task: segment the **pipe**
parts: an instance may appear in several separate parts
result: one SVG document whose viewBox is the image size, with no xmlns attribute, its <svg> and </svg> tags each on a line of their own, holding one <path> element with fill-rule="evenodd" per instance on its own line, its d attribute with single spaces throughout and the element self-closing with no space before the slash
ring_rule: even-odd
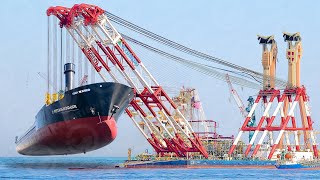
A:
<svg viewBox="0 0 320 180">
<path fill-rule="evenodd" d="M 65 91 L 69 91 L 69 90 L 73 89 L 74 80 L 75 68 L 75 64 L 71 63 L 66 63 L 64 66 L 65 82 Z"/>
</svg>

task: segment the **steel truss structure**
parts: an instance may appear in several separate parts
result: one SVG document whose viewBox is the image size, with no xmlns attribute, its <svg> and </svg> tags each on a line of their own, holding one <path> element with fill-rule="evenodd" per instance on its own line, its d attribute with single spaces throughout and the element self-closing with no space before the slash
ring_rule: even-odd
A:
<svg viewBox="0 0 320 180">
<path fill-rule="evenodd" d="M 60 27 L 65 28 L 100 76 L 104 82 L 108 80 L 106 73 L 110 76 L 112 81 L 126 84 L 132 87 L 135 93 L 135 97 L 126 110 L 127 115 L 131 118 L 135 125 L 159 155 L 166 153 L 174 153 L 179 157 L 187 157 L 188 153 L 197 153 L 207 158 L 208 154 L 198 137 L 189 123 L 179 110 L 175 104 L 162 87 L 151 74 L 121 35 L 110 22 L 104 10 L 97 6 L 86 4 L 75 4 L 72 8 L 60 7 L 62 6 L 50 7 L 47 11 L 47 15 L 57 17 L 60 21 Z M 140 121 L 144 123 L 149 130 L 147 134 L 139 125 Z M 160 119 L 157 112 L 161 112 L 166 119 Z M 147 117 L 148 111 L 153 115 L 151 119 Z M 179 120 L 173 118 L 179 116 Z M 159 128 L 155 124 L 160 124 Z M 170 127 L 170 132 L 168 129 L 168 124 Z"/>
<path fill-rule="evenodd" d="M 276 45 L 273 36 L 265 37 L 259 36 L 260 44 L 263 44 L 262 62 L 264 69 L 264 73 L 272 79 L 264 79 L 264 89 L 259 91 L 251 110 L 245 119 L 243 124 L 234 142 L 230 149 L 228 154 L 231 155 L 236 147 L 243 133 L 246 132 L 254 131 L 253 136 L 248 145 L 245 152 L 245 156 L 249 156 L 256 138 L 260 132 L 260 139 L 253 149 L 251 156 L 255 156 L 259 150 L 266 136 L 269 134 L 271 138 L 271 147 L 267 158 L 271 159 L 277 149 L 282 150 L 282 138 L 285 137 L 287 149 L 289 151 L 293 150 L 297 151 L 301 150 L 300 140 L 298 135 L 298 131 L 301 131 L 310 136 L 304 139 L 305 149 L 307 149 L 311 143 L 315 158 L 318 157 L 318 152 L 313 127 L 313 123 L 308 103 L 309 100 L 306 92 L 306 88 L 300 85 L 300 69 L 299 63 L 302 55 L 301 38 L 299 33 L 292 34 L 284 33 L 285 42 L 288 42 L 287 56 L 289 64 L 288 83 L 287 88 L 281 91 L 275 88 L 273 79 L 275 76 L 275 65 L 276 55 L 274 56 L 276 49 Z M 247 127 L 253 113 L 261 101 L 264 108 L 263 113 L 257 125 L 253 127 Z M 299 107 L 301 119 L 301 127 L 299 127 L 294 112 Z M 294 135 L 294 145 L 291 145 L 289 135 L 292 131 Z M 280 125 L 276 125 L 276 117 L 280 112 Z M 273 142 L 272 136 L 274 132 L 278 133 L 275 141 Z M 273 104 L 275 105 L 274 111 L 270 113 L 270 110 Z M 267 44 L 271 44 L 270 52 L 266 46 Z M 294 41 L 296 45 L 292 45 Z"/>
</svg>

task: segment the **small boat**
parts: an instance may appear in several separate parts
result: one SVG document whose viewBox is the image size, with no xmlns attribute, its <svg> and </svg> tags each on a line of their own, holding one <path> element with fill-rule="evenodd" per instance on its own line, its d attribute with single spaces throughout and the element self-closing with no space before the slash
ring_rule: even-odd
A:
<svg viewBox="0 0 320 180">
<path fill-rule="evenodd" d="M 279 158 L 274 166 L 278 169 L 297 169 L 316 168 L 320 168 L 320 160 L 316 159 L 313 158 L 312 152 L 296 152 L 292 153 L 282 153 L 278 155 Z"/>
<path fill-rule="evenodd" d="M 277 169 L 300 169 L 305 168 L 303 169 L 308 168 L 320 168 L 320 161 L 318 160 L 313 160 L 311 161 L 300 161 L 296 162 L 290 161 L 283 161 L 280 163 L 276 163 L 276 165 L 275 165 Z"/>
</svg>

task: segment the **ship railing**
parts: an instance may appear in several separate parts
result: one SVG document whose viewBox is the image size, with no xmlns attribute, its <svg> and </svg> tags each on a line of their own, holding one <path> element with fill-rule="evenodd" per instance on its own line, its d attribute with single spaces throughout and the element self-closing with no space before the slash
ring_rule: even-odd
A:
<svg viewBox="0 0 320 180">
<path fill-rule="evenodd" d="M 277 160 L 277 164 L 284 164 L 288 162 L 297 163 L 301 164 L 302 165 L 307 165 L 305 166 L 316 164 L 320 164 L 320 160 L 316 159 L 312 160 L 308 160 L 306 159 L 295 161 L 292 159 L 284 159 L 282 160 Z"/>
<path fill-rule="evenodd" d="M 14 143 L 17 143 L 22 140 L 22 139 L 26 137 L 36 128 L 35 123 L 33 123 L 33 125 L 22 135 L 17 137 L 19 138 L 16 138 L 16 142 Z"/>
<path fill-rule="evenodd" d="M 303 165 L 307 165 L 320 164 L 320 160 L 316 159 L 314 160 L 305 160 L 298 162 Z"/>
</svg>

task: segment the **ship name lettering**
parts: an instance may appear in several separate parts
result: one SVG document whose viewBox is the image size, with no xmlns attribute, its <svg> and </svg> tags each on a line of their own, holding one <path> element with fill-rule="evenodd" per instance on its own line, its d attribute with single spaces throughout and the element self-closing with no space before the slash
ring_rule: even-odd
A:
<svg viewBox="0 0 320 180">
<path fill-rule="evenodd" d="M 89 87 L 88 89 L 83 89 L 72 93 L 72 95 L 81 94 L 82 93 L 89 92 L 90 91 Z"/>
<path fill-rule="evenodd" d="M 75 105 L 69 105 L 71 106 L 67 106 L 53 110 L 52 113 L 53 114 L 65 111 L 75 109 L 78 107 Z"/>
</svg>

